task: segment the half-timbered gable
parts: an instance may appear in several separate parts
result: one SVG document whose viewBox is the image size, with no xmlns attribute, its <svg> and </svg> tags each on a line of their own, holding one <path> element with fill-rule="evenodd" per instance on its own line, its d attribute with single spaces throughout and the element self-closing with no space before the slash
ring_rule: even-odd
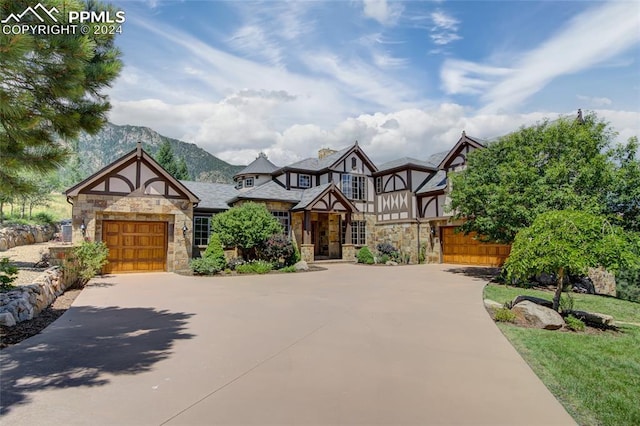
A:
<svg viewBox="0 0 640 426">
<path fill-rule="evenodd" d="M 442 160 L 438 167 L 440 170 L 444 170 L 447 172 L 453 172 L 461 170 L 466 167 L 467 157 L 470 152 L 476 149 L 480 149 L 486 146 L 478 139 L 467 136 L 465 131 L 463 131 L 461 137 L 455 145 Z"/>
<path fill-rule="evenodd" d="M 186 270 L 191 252 L 191 227 L 194 207 L 201 201 L 194 193 L 164 170 L 138 143 L 136 149 L 66 191 L 67 200 L 72 204 L 73 241 L 86 239 L 105 242 L 109 250 L 109 262 L 105 268 L 109 272 L 161 271 Z"/>
</svg>

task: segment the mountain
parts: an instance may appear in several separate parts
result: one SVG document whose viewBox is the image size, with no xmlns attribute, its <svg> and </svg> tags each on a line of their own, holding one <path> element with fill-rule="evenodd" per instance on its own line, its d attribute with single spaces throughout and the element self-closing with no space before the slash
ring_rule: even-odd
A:
<svg viewBox="0 0 640 426">
<path fill-rule="evenodd" d="M 233 183 L 233 175 L 245 167 L 232 165 L 216 157 L 194 144 L 181 141 L 163 136 L 149 128 L 145 127 L 126 125 L 119 126 L 108 122 L 99 133 L 92 135 L 82 133 L 77 140 L 69 144 L 71 149 L 77 154 L 77 159 L 72 160 L 68 166 L 64 167 L 61 173 L 67 175 L 75 175 L 72 184 L 94 173 L 135 148 L 138 141 L 142 142 L 143 148 L 152 155 L 156 153 L 162 143 L 167 140 L 171 146 L 176 159 L 185 158 L 188 170 L 193 180 L 208 182 Z"/>
</svg>

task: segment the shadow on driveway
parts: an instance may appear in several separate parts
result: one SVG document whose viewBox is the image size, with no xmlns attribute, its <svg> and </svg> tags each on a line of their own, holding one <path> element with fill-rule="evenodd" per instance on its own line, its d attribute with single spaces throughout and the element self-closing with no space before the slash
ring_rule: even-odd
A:
<svg viewBox="0 0 640 426">
<path fill-rule="evenodd" d="M 175 340 L 189 339 L 194 336 L 184 332 L 191 314 L 160 311 L 150 308 L 132 308 L 80 306 L 71 308 L 44 333 L 33 337 L 0 353 L 0 363 L 2 387 L 0 414 L 6 414 L 12 407 L 30 402 L 28 393 L 49 388 L 88 387 L 101 386 L 110 382 L 102 374 L 136 374 L 149 371 L 154 364 L 169 357 Z"/>
<path fill-rule="evenodd" d="M 497 277 L 500 273 L 501 269 L 496 267 L 463 266 L 452 266 L 452 267 L 442 269 L 447 272 L 464 275 L 472 278 L 476 278 L 488 281 L 490 281 Z"/>
</svg>

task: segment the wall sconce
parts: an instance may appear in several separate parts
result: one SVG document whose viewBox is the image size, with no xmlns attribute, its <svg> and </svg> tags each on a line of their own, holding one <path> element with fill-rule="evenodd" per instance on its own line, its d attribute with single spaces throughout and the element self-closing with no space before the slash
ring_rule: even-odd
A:
<svg viewBox="0 0 640 426">
<path fill-rule="evenodd" d="M 186 238 L 187 233 L 188 229 L 186 225 L 186 222 L 183 222 L 182 233 L 183 231 L 183 237 Z"/>
<path fill-rule="evenodd" d="M 432 225 L 430 228 L 430 232 L 432 237 L 435 237 L 436 233 L 436 227 Z"/>
<path fill-rule="evenodd" d="M 82 218 L 82 222 L 80 226 L 80 230 L 84 239 L 86 236 L 86 227 L 84 218 Z"/>
</svg>

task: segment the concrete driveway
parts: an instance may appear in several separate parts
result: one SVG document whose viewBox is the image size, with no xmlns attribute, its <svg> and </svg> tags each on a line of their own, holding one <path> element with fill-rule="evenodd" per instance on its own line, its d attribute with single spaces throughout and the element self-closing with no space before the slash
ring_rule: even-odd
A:
<svg viewBox="0 0 640 426">
<path fill-rule="evenodd" d="M 201 278 L 158 273 L 113 276 L 96 279 L 76 300 L 72 308 L 43 333 L 1 352 L 1 422 L 6 425 L 75 424 L 148 424 L 152 425 L 223 424 L 321 425 L 334 424 L 439 424 L 532 425 L 573 424 L 572 420 L 493 324 L 482 305 L 483 280 L 468 275 L 478 269 L 436 265 L 379 268 L 335 263 L 322 272 L 243 277 Z"/>
</svg>

